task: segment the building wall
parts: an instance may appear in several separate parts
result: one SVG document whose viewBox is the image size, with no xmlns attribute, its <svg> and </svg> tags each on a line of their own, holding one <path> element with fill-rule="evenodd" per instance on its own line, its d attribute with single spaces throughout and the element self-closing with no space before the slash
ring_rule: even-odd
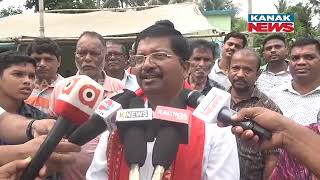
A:
<svg viewBox="0 0 320 180">
<path fill-rule="evenodd" d="M 217 28 L 222 31 L 225 31 L 227 33 L 231 31 L 231 15 L 206 15 L 206 19 L 207 18 L 209 23 L 213 26 Z"/>
</svg>

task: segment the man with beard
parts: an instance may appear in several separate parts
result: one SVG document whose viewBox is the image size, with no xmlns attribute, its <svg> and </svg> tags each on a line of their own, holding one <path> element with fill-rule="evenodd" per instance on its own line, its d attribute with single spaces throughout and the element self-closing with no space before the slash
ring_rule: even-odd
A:
<svg viewBox="0 0 320 180">
<path fill-rule="evenodd" d="M 222 49 L 222 54 L 221 58 L 218 58 L 215 63 L 208 76 L 211 79 L 215 81 L 224 86 L 225 89 L 229 89 L 231 85 L 231 84 L 227 76 L 229 68 L 230 62 L 232 56 L 236 51 L 241 49 L 245 47 L 247 42 L 247 40 L 244 34 L 236 32 L 231 32 L 226 35 L 224 39 L 224 43 Z"/>
<path fill-rule="evenodd" d="M 210 91 L 212 87 L 216 87 L 225 90 L 223 86 L 213 80 L 208 78 L 208 75 L 214 63 L 215 52 L 215 48 L 208 41 L 204 40 L 195 40 L 197 41 L 192 41 L 190 44 L 190 50 L 192 53 L 190 58 L 189 59 L 189 75 L 186 80 L 190 85 L 192 89 L 200 91 L 201 93 L 205 95 Z"/>
<path fill-rule="evenodd" d="M 320 43 L 316 39 L 310 38 L 303 38 L 297 40 L 292 46 L 290 53 L 289 60 L 289 69 L 292 77 L 292 81 L 282 85 L 281 87 L 274 88 L 270 91 L 269 96 L 280 108 L 284 115 L 289 118 L 300 124 L 304 125 L 308 125 L 313 123 L 317 123 L 317 115 L 320 110 Z"/>
<path fill-rule="evenodd" d="M 187 42 L 180 32 L 176 30 L 170 21 L 161 21 L 147 28 L 137 35 L 135 53 L 132 57 L 135 61 L 137 69 L 137 80 L 144 93 L 140 100 L 147 99 L 146 106 L 150 106 L 153 109 L 160 105 L 164 106 L 175 107 L 177 103 L 181 104 L 180 94 L 184 88 L 184 79 L 186 71 L 186 62 L 189 58 L 190 54 Z M 190 135 L 188 144 L 179 145 L 178 151 L 174 161 L 169 169 L 164 172 L 164 179 L 173 180 L 194 180 L 229 179 L 227 180 L 239 179 L 238 159 L 237 155 L 235 139 L 227 132 L 229 128 L 225 129 L 219 129 L 216 124 L 206 124 L 200 120 L 192 116 L 192 125 L 190 129 Z M 124 157 L 123 145 L 120 139 L 119 130 L 111 133 L 107 131 L 103 133 L 100 141 L 95 153 L 93 161 L 85 177 L 89 180 L 129 180 L 129 169 L 126 161 Z M 152 161 L 152 149 L 155 142 L 147 142 L 147 154 L 146 161 L 140 169 L 140 180 L 150 180 L 153 172 Z"/>
<path fill-rule="evenodd" d="M 63 79 L 63 77 L 57 73 L 58 69 L 61 64 L 61 50 L 58 44 L 54 41 L 48 38 L 37 38 L 31 42 L 27 49 L 27 54 L 31 57 L 36 60 L 37 64 L 36 71 L 36 76 L 35 87 L 32 92 L 32 93 L 26 101 L 26 103 L 34 106 L 43 112 L 48 113 L 49 107 L 49 101 L 53 90 L 55 86 L 59 81 Z"/>
<path fill-rule="evenodd" d="M 122 83 L 125 88 L 130 90 L 135 91 L 139 88 L 139 86 L 136 79 L 136 76 L 127 72 L 126 69 L 128 66 L 128 57 L 127 52 L 125 46 L 120 43 L 113 41 L 107 41 L 106 46 L 106 62 L 104 70 L 108 76 L 121 80 Z"/>
<path fill-rule="evenodd" d="M 120 80 L 110 77 L 105 73 L 103 69 L 105 64 L 105 42 L 102 36 L 98 33 L 89 31 L 84 31 L 80 36 L 76 44 L 75 61 L 78 71 L 75 76 L 80 75 L 86 75 L 94 80 L 104 86 L 106 92 L 108 97 L 110 97 L 117 93 L 118 91 L 123 89 L 123 85 L 122 85 Z M 98 137 L 88 143 L 84 145 L 80 153 L 74 154 L 79 161 L 71 167 L 66 168 L 64 172 L 64 179 L 72 180 L 85 179 L 85 174 L 92 160 L 93 154 L 100 138 Z M 66 78 L 58 83 L 54 89 L 50 101 L 50 111 L 53 112 L 55 105 L 55 101 L 62 89 L 66 84 L 70 78 Z"/>
<path fill-rule="evenodd" d="M 269 36 L 264 39 L 263 44 L 263 55 L 266 62 L 267 63 L 266 68 L 261 74 L 258 79 L 256 84 L 260 91 L 267 93 L 274 87 L 276 87 L 288 82 L 290 82 L 292 78 L 289 72 L 288 71 L 288 63 L 286 59 L 288 52 L 286 45 L 286 42 L 285 37 L 279 34 L 275 34 Z"/>
<path fill-rule="evenodd" d="M 260 67 L 260 61 L 258 56 L 253 50 L 249 49 L 241 49 L 234 54 L 230 62 L 229 77 L 232 86 L 230 90 L 231 96 L 231 109 L 238 111 L 243 108 L 254 107 L 263 107 L 277 112 L 281 112 L 275 103 L 272 101 L 255 87 L 255 83 L 257 79 Z M 276 150 L 264 151 L 259 151 L 242 143 L 240 139 L 237 139 L 238 148 L 238 152 L 240 168 L 240 180 L 247 180 L 268 179 L 272 172 L 276 164 L 278 154 Z"/>
</svg>

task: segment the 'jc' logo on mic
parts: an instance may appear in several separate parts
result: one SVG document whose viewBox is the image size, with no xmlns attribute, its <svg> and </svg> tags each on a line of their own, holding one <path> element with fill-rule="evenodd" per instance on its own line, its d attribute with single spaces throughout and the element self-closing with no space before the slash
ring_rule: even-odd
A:
<svg viewBox="0 0 320 180">
<path fill-rule="evenodd" d="M 66 85 L 62 91 L 63 94 L 70 95 L 70 93 L 78 93 L 78 98 L 80 102 L 84 105 L 89 106 L 87 107 L 93 108 L 95 105 L 100 95 L 101 91 L 92 85 L 87 82 L 83 81 L 78 81 L 81 79 L 79 78 L 75 78 L 71 80 L 70 81 L 67 85 Z"/>
</svg>

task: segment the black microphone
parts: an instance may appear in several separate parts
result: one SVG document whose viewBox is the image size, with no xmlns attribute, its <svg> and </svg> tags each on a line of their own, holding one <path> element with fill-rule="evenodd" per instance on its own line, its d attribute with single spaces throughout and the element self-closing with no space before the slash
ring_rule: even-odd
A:
<svg viewBox="0 0 320 180">
<path fill-rule="evenodd" d="M 68 139 L 70 143 L 71 142 L 78 145 L 83 145 L 87 143 L 93 139 L 106 130 L 112 131 L 116 129 L 115 120 L 115 116 L 116 112 L 120 109 L 129 107 L 130 99 L 136 97 L 136 93 L 132 91 L 128 90 L 124 90 L 124 92 L 116 95 L 110 99 L 107 98 L 102 101 L 96 109 L 92 116 L 91 116 L 89 120 L 84 123 L 71 134 Z"/>
<path fill-rule="evenodd" d="M 175 123 L 170 123 L 166 126 L 159 129 L 153 149 L 152 158 L 152 163 L 154 167 L 154 171 L 153 173 L 152 180 L 161 180 L 164 174 L 165 170 L 169 169 L 170 166 L 175 159 L 178 151 L 179 145 L 179 143 L 180 145 L 182 140 L 181 135 L 175 126 Z"/>
<path fill-rule="evenodd" d="M 144 164 L 146 159 L 147 153 L 147 136 L 145 130 L 147 126 L 152 120 L 152 108 L 144 108 L 144 103 L 142 99 L 138 97 L 131 99 L 129 106 L 130 109 L 123 109 L 118 111 L 116 121 L 117 127 L 120 133 L 120 137 L 122 142 L 124 146 L 124 155 L 130 169 L 129 178 L 131 180 L 135 180 L 140 178 L 139 170 Z"/>
<path fill-rule="evenodd" d="M 187 102 L 190 107 L 196 108 L 193 113 L 194 116 L 206 122 L 211 123 L 216 123 L 218 119 L 218 121 L 222 122 L 227 125 L 240 126 L 244 129 L 250 129 L 256 134 L 260 137 L 266 139 L 271 139 L 272 135 L 270 132 L 252 120 L 248 118 L 244 121 L 238 122 L 231 120 L 232 115 L 238 113 L 235 111 L 230 109 L 231 95 L 227 92 L 217 88 L 213 87 L 206 96 L 205 96 L 198 92 L 194 91 L 189 92 Z"/>
<path fill-rule="evenodd" d="M 180 107 L 178 108 L 169 107 L 163 106 L 157 106 L 154 112 L 154 121 L 158 128 L 155 144 L 153 148 L 152 161 L 154 169 L 152 180 L 161 180 L 164 174 L 165 170 L 167 170 L 175 159 L 178 151 L 179 144 L 188 144 L 189 136 L 189 125 L 191 121 L 191 117 L 192 115 L 190 111 L 185 109 L 186 106 L 185 101 L 185 92 L 187 91 L 182 91 L 177 99 L 174 103 L 174 107 Z"/>
</svg>

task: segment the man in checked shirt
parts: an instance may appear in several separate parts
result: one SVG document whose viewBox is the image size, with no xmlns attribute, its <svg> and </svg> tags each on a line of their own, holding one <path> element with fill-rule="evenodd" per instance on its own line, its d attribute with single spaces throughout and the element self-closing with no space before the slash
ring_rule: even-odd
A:
<svg viewBox="0 0 320 180">
<path fill-rule="evenodd" d="M 232 85 L 231 89 L 229 91 L 231 94 L 231 109 L 239 112 L 242 108 L 255 107 L 263 107 L 277 112 L 281 112 L 277 105 L 258 89 L 255 85 L 259 72 L 260 65 L 260 61 L 258 56 L 254 50 L 244 48 L 238 51 L 233 55 L 230 62 L 229 75 L 229 79 Z M 260 151 L 243 143 L 239 138 L 237 138 L 238 152 L 240 171 L 240 180 L 255 180 L 268 179 L 277 163 L 278 150 L 268 150 Z"/>
</svg>

